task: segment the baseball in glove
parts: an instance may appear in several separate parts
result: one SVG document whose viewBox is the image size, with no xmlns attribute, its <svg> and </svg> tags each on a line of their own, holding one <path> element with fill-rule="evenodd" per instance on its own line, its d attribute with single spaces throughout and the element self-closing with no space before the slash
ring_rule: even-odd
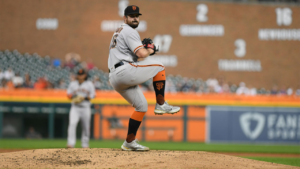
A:
<svg viewBox="0 0 300 169">
<path fill-rule="evenodd" d="M 75 96 L 72 100 L 73 103 L 77 104 L 81 103 L 84 99 L 84 97 L 80 96 Z"/>
<path fill-rule="evenodd" d="M 150 48 L 154 50 L 154 52 L 149 55 L 153 55 L 158 51 L 160 50 L 157 48 L 156 47 L 153 43 L 153 41 L 149 38 L 145 38 L 146 39 L 143 39 L 142 43 L 143 45 L 146 49 Z"/>
</svg>

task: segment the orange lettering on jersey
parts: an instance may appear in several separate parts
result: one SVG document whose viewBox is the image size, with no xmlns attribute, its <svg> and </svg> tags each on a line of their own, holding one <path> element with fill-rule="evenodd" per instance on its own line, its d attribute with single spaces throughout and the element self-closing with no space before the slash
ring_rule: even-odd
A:
<svg viewBox="0 0 300 169">
<path fill-rule="evenodd" d="M 89 94 L 89 91 L 82 88 L 78 88 L 75 92 L 82 92 L 88 94 Z"/>
<path fill-rule="evenodd" d="M 156 82 L 156 87 L 158 90 L 162 89 L 164 84 L 161 82 L 157 83 Z"/>
<path fill-rule="evenodd" d="M 132 9 L 135 10 L 136 10 L 136 6 L 132 6 Z"/>
<path fill-rule="evenodd" d="M 121 27 L 117 29 L 116 32 L 116 33 L 120 33 L 121 32 L 123 28 Z"/>
</svg>

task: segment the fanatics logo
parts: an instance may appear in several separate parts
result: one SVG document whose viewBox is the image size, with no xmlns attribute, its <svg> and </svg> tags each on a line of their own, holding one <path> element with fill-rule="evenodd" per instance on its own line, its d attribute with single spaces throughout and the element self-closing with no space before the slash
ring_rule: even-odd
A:
<svg viewBox="0 0 300 169">
<path fill-rule="evenodd" d="M 132 6 L 132 9 L 135 10 L 136 10 L 136 6 Z"/>
<path fill-rule="evenodd" d="M 245 112 L 247 113 L 242 114 L 239 119 L 241 128 L 245 135 L 252 140 L 254 140 L 259 137 L 259 136 L 262 132 L 264 128 L 265 124 L 265 117 L 263 114 L 255 112 L 253 113 L 249 112 Z M 256 127 L 252 125 L 255 124 L 256 124 Z M 254 127 L 256 128 L 253 128 Z"/>
<path fill-rule="evenodd" d="M 162 89 L 164 84 L 161 82 L 156 84 L 156 88 L 159 90 Z"/>
</svg>

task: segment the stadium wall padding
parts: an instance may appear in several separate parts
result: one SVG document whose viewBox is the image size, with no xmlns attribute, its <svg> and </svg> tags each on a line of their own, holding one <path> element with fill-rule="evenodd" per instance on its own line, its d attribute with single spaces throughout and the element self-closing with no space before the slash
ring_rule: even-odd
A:
<svg viewBox="0 0 300 169">
<path fill-rule="evenodd" d="M 142 14 L 140 18 L 143 22 L 140 33 L 141 38 L 150 37 L 160 44 L 161 53 L 157 53 L 160 58 L 165 60 L 167 74 L 181 75 L 187 77 L 206 79 L 224 77 L 226 82 L 237 84 L 243 80 L 249 86 L 270 88 L 274 84 L 294 88 L 299 84 L 300 74 L 300 69 L 298 65 L 300 61 L 300 22 L 299 18 L 300 10 L 299 6 L 287 5 L 249 4 L 241 3 L 220 3 L 188 1 L 157 1 L 135 0 L 113 0 L 107 1 L 91 0 L 87 1 L 81 0 L 69 0 L 61 1 L 45 0 L 41 1 L 35 0 L 17 0 L 13 1 L 1 0 L 0 23 L 0 50 L 15 49 L 22 53 L 37 53 L 42 56 L 48 55 L 54 58 L 60 58 L 64 60 L 65 55 L 70 52 L 79 53 L 84 61 L 91 59 L 101 70 L 108 71 L 107 62 L 109 51 L 109 44 L 114 31 L 113 27 L 124 19 L 118 13 L 128 4 L 138 5 Z M 194 31 L 182 28 L 183 25 L 203 27 Z M 227 69 L 235 67 L 245 68 L 246 64 L 247 70 L 232 71 Z M 226 67 L 220 67 L 219 63 Z"/>
</svg>

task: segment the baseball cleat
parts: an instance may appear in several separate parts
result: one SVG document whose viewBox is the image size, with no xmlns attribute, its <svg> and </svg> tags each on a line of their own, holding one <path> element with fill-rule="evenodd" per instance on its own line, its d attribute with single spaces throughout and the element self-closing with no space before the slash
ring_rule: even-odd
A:
<svg viewBox="0 0 300 169">
<path fill-rule="evenodd" d="M 167 113 L 168 114 L 174 114 L 180 111 L 180 107 L 174 106 L 169 105 L 166 101 L 163 105 L 156 104 L 156 106 L 154 112 L 157 115 L 162 115 Z"/>
<path fill-rule="evenodd" d="M 149 148 L 145 146 L 138 144 L 138 140 L 137 139 L 133 140 L 131 143 L 127 143 L 126 139 L 121 147 L 123 149 L 121 150 L 128 151 L 149 151 Z"/>
</svg>

